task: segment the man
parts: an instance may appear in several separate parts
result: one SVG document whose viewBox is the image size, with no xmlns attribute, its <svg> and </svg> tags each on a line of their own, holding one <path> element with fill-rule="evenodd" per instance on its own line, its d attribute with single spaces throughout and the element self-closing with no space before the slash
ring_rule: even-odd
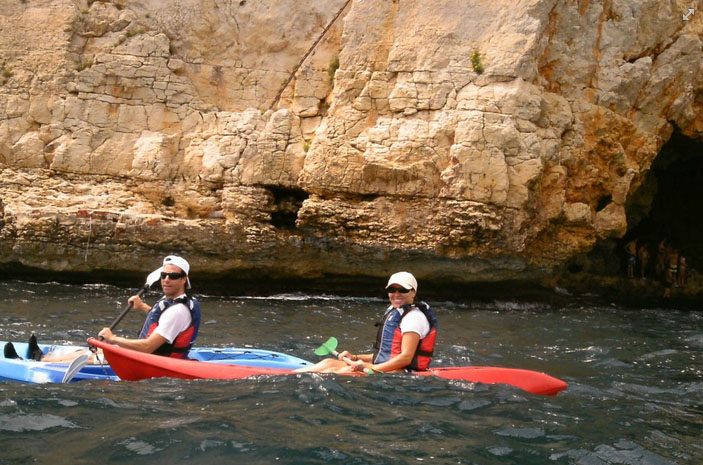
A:
<svg viewBox="0 0 703 465">
<path fill-rule="evenodd" d="M 427 370 L 431 361 L 437 333 L 437 317 L 425 302 L 414 303 L 417 291 L 417 281 L 411 273 L 405 271 L 392 274 L 386 287 L 390 304 L 385 313 L 377 335 L 374 353 L 355 355 L 345 351 L 339 354 L 338 359 L 328 358 L 312 366 L 295 370 L 299 372 L 330 372 L 341 373 L 353 371 L 367 371 L 388 372 L 404 370 L 415 371 Z"/>
<path fill-rule="evenodd" d="M 107 342 L 137 351 L 185 359 L 198 334 L 201 315 L 199 302 L 186 294 L 186 289 L 190 287 L 189 274 L 190 264 L 180 256 L 170 255 L 164 258 L 161 268 L 155 270 L 160 272 L 160 280 L 164 295 L 150 308 L 138 295 L 132 296 L 128 301 L 132 308 L 147 312 L 146 320 L 137 339 L 116 336 L 108 326 L 104 328 L 97 334 Z M 66 362 L 71 361 L 87 351 L 83 349 L 67 354 L 42 354 L 33 334 L 29 346 L 27 358 L 49 362 Z M 5 357 L 10 358 L 19 358 L 10 343 L 5 348 Z M 91 357 L 91 362 L 95 362 L 95 357 Z"/>
<path fill-rule="evenodd" d="M 112 344 L 137 351 L 181 358 L 186 358 L 188 352 L 192 346 L 197 336 L 200 322 L 200 308 L 197 300 L 186 295 L 186 288 L 191 288 L 188 274 L 190 266 L 186 260 L 178 256 L 170 255 L 165 258 L 161 270 L 161 284 L 164 295 L 152 308 L 137 295 L 133 296 L 128 300 L 133 309 L 140 310 L 149 313 L 137 340 L 114 335 L 110 328 L 104 328 L 98 333 L 99 337 Z"/>
</svg>

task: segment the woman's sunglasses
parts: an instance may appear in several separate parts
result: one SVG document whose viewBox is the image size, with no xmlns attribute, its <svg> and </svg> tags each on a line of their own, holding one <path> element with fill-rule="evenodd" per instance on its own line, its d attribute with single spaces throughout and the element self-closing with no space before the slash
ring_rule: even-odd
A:
<svg viewBox="0 0 703 465">
<path fill-rule="evenodd" d="M 172 280 L 175 280 L 180 279 L 186 276 L 187 275 L 183 272 L 161 272 L 160 275 L 160 279 L 164 279 L 167 277 Z"/>
<path fill-rule="evenodd" d="M 390 287 L 386 289 L 388 293 L 393 293 L 398 292 L 404 294 L 410 293 L 411 289 L 408 289 L 396 287 Z"/>
</svg>

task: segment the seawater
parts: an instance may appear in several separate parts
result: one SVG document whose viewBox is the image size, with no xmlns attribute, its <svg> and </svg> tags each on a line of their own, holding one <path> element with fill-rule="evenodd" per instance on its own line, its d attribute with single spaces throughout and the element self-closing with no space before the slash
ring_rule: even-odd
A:
<svg viewBox="0 0 703 465">
<path fill-rule="evenodd" d="M 440 315 L 441 329 L 434 365 L 495 365 L 543 371 L 569 382 L 569 389 L 555 397 L 535 396 L 510 387 L 387 375 L 351 379 L 329 375 L 298 375 L 231 381 L 189 381 L 164 379 L 135 382 L 86 382 L 63 385 L 32 385 L 0 381 L 0 464 L 48 463 L 329 464 L 698 464 L 703 463 L 703 312 L 668 309 L 633 310 L 591 303 L 575 298 L 563 305 L 505 300 L 498 296 L 491 302 L 452 301 L 430 302 Z M 368 351 L 385 304 L 381 297 L 364 299 L 329 295 L 286 294 L 268 297 L 202 297 L 204 316 L 199 345 L 248 346 L 287 352 L 315 362 L 314 349 L 331 336 L 339 338 L 341 350 Z M 104 285 L 70 285 L 0 281 L 0 340 L 25 340 L 33 331 L 41 342 L 80 344 L 118 316 L 132 291 Z M 116 330 L 123 335 L 135 335 L 144 317 L 136 312 L 127 316 Z"/>
</svg>

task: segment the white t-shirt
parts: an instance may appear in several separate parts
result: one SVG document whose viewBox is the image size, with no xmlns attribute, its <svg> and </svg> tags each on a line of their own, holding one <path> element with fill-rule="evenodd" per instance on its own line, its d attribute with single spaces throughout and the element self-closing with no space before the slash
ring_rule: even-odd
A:
<svg viewBox="0 0 703 465">
<path fill-rule="evenodd" d="M 401 320 L 400 327 L 401 333 L 414 332 L 420 335 L 420 340 L 426 337 L 430 331 L 430 324 L 423 312 L 418 309 L 413 309 Z M 398 309 L 402 316 L 404 311 L 403 309 Z"/>
<path fill-rule="evenodd" d="M 184 303 L 178 303 L 167 308 L 162 314 L 155 332 L 166 339 L 168 343 L 172 343 L 178 335 L 189 327 L 192 321 L 190 309 Z"/>
</svg>

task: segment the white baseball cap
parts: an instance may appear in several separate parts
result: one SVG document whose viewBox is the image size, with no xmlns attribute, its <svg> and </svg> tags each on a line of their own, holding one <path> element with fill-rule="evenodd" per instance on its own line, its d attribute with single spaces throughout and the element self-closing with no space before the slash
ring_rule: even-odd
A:
<svg viewBox="0 0 703 465">
<path fill-rule="evenodd" d="M 405 289 L 411 289 L 417 291 L 417 282 L 415 278 L 411 273 L 404 271 L 395 273 L 390 277 L 386 288 L 390 287 L 393 283 L 401 286 Z"/>
<path fill-rule="evenodd" d="M 179 256 L 173 255 L 169 255 L 164 258 L 162 266 L 158 270 L 159 272 L 163 271 L 164 267 L 167 265 L 174 265 L 181 269 L 186 275 L 186 288 L 192 288 L 188 277 L 190 266 L 188 262 L 183 258 Z"/>
</svg>

